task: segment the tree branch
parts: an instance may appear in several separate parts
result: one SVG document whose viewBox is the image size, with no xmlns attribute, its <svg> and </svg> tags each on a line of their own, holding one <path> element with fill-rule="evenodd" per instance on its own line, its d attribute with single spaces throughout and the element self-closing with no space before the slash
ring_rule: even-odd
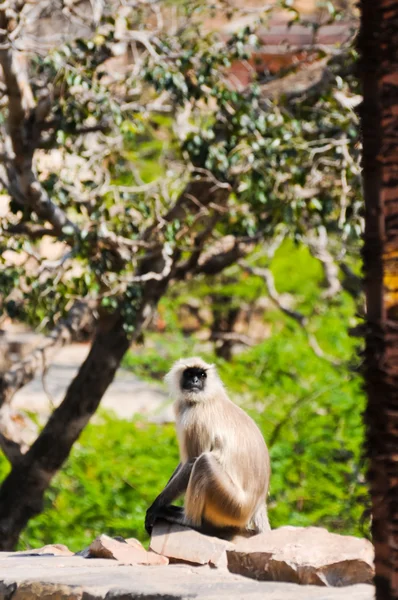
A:
<svg viewBox="0 0 398 600">
<path fill-rule="evenodd" d="M 263 280 L 266 286 L 269 297 L 282 312 L 297 322 L 301 327 L 305 327 L 307 323 L 307 317 L 301 313 L 290 308 L 283 300 L 276 289 L 273 275 L 270 269 L 253 267 L 244 262 L 239 263 L 246 272 L 259 277 Z"/>
<path fill-rule="evenodd" d="M 53 229 L 48 228 L 39 226 L 29 225 L 26 223 L 22 222 L 14 225 L 8 225 L 7 229 L 3 230 L 3 234 L 21 235 L 25 236 L 33 240 L 37 240 L 42 238 L 46 236 L 54 237 L 58 237 L 58 233 Z"/>
<path fill-rule="evenodd" d="M 209 339 L 212 341 L 226 341 L 235 343 L 239 343 L 251 347 L 255 345 L 254 340 L 247 335 L 232 331 L 230 332 L 216 332 L 212 333 Z"/>
<path fill-rule="evenodd" d="M 356 301 L 363 292 L 363 282 L 362 278 L 355 274 L 346 263 L 342 262 L 341 261 L 339 265 L 344 277 L 342 281 L 342 285 L 343 289 L 349 293 Z"/>
<path fill-rule="evenodd" d="M 195 238 L 193 244 L 193 249 L 189 258 L 183 263 L 176 266 L 174 274 L 175 279 L 179 280 L 183 280 L 189 272 L 194 272 L 197 266 L 206 241 L 211 234 L 220 217 L 220 213 L 215 213 L 208 221 L 207 225 L 205 227 Z"/>
<path fill-rule="evenodd" d="M 78 301 L 74 304 L 67 317 L 58 324 L 49 336 L 46 337 L 44 342 L 25 359 L 17 363 L 8 371 L 0 377 L 0 407 L 5 403 L 9 402 L 15 393 L 25 385 L 31 381 L 40 370 L 45 368 L 57 351 L 65 345 L 79 338 L 82 329 L 88 326 L 92 327 L 94 319 L 93 312 L 93 304 Z"/>
<path fill-rule="evenodd" d="M 223 206 L 228 199 L 231 189 L 230 185 L 218 181 L 211 178 L 207 177 L 203 178 L 193 179 L 187 183 L 185 188 L 169 211 L 157 223 L 150 226 L 143 234 L 141 239 L 145 241 L 152 237 L 155 232 L 160 230 L 166 226 L 170 222 L 177 220 L 181 222 L 185 222 L 188 216 L 197 212 L 199 208 L 205 208 L 212 204 Z"/>
<path fill-rule="evenodd" d="M 130 341 L 121 318 L 116 315 L 102 322 L 95 336 L 90 352 L 70 386 L 62 403 L 55 409 L 47 423 L 36 440 L 29 449 L 13 467 L 0 488 L 0 549 L 13 549 L 21 531 L 31 517 L 41 512 L 43 508 L 43 496 L 51 480 L 68 456 L 74 443 L 89 420 L 96 410 L 102 397 L 112 380 Z"/>
<path fill-rule="evenodd" d="M 326 284 L 326 288 L 322 294 L 323 298 L 328 299 L 332 298 L 342 291 L 342 286 L 339 279 L 339 268 L 328 248 L 328 236 L 325 228 L 320 228 L 318 237 L 309 239 L 307 241 L 308 247 L 312 256 L 320 261 L 323 269 Z"/>
<path fill-rule="evenodd" d="M 70 220 L 62 209 L 53 203 L 35 176 L 33 169 L 33 158 L 34 152 L 40 139 L 40 124 L 46 117 L 48 112 L 51 108 L 51 103 L 40 102 L 36 107 L 25 66 L 14 50 L 11 47 L 7 49 L 0 49 L 0 62 L 6 87 L 8 99 L 8 107 L 7 128 L 11 143 L 9 160 L 6 164 L 7 173 L 9 181 L 7 189 L 17 202 L 22 202 L 27 205 L 42 219 L 51 223 L 55 231 L 60 235 L 67 226 L 75 234 L 78 230 L 77 226 Z M 7 26 L 7 19 L 4 13 L 0 13 L 0 27 L 5 30 Z M 47 109 L 42 108 L 46 105 Z"/>
<path fill-rule="evenodd" d="M 237 238 L 233 236 L 226 236 L 216 243 L 199 259 L 199 263 L 194 273 L 202 273 L 208 275 L 214 275 L 219 273 L 236 262 L 250 251 L 258 241 L 259 237 Z"/>
<path fill-rule="evenodd" d="M 211 275 L 215 275 L 221 272 L 228 267 L 234 264 L 240 259 L 248 254 L 253 248 L 256 243 L 260 240 L 261 236 L 237 237 L 231 235 L 223 238 L 217 241 L 201 255 L 201 250 L 204 240 L 200 240 L 200 244 L 194 251 L 189 259 L 184 263 L 176 267 L 174 278 L 181 280 L 190 275 L 200 274 Z"/>
<path fill-rule="evenodd" d="M 296 311 L 288 307 L 276 290 L 273 274 L 269 269 L 252 267 L 244 262 L 239 263 L 246 272 L 261 277 L 265 284 L 270 298 L 279 309 L 285 314 L 297 322 L 300 326 L 307 337 L 308 343 L 315 355 L 326 360 L 335 366 L 340 366 L 342 362 L 328 355 L 321 349 L 315 336 L 315 335 L 307 330 L 308 321 L 307 317 L 298 311 Z"/>
<path fill-rule="evenodd" d="M 340 383 L 329 386 L 323 388 L 319 390 L 312 394 L 308 395 L 302 396 L 296 399 L 290 407 L 285 415 L 276 425 L 268 438 L 267 443 L 271 449 L 276 442 L 283 427 L 291 422 L 291 420 L 294 414 L 299 407 L 307 402 L 311 402 L 324 394 L 329 392 L 341 386 L 341 381 Z"/>
</svg>

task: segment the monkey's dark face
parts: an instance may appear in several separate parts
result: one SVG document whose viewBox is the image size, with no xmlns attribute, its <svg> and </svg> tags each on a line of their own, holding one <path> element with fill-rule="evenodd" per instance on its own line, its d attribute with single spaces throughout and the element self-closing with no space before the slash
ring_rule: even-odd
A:
<svg viewBox="0 0 398 600">
<path fill-rule="evenodd" d="M 187 368 L 183 371 L 181 381 L 181 386 L 182 390 L 193 392 L 198 392 L 203 391 L 205 386 L 207 375 L 206 371 L 204 369 L 195 367 L 190 367 L 192 368 Z"/>
</svg>

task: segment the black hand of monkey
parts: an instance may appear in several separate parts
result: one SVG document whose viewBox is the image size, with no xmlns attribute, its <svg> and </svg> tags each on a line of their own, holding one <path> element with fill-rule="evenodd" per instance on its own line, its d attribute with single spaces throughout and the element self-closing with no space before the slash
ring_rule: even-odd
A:
<svg viewBox="0 0 398 600">
<path fill-rule="evenodd" d="M 145 522 L 145 528 L 148 534 L 151 535 L 153 527 L 154 524 L 157 517 L 158 509 L 155 504 L 153 504 L 147 509 L 146 513 Z"/>
<path fill-rule="evenodd" d="M 153 505 L 147 510 L 145 524 L 146 531 L 151 535 L 154 524 L 157 519 L 163 519 L 171 523 L 178 523 L 182 524 L 184 521 L 184 509 L 181 507 L 173 505 L 169 505 L 158 508 Z"/>
</svg>

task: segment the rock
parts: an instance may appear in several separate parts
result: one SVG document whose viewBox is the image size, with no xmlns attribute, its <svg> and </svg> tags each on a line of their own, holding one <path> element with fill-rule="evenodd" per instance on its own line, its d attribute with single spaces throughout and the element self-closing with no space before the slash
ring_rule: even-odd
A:
<svg viewBox="0 0 398 600">
<path fill-rule="evenodd" d="M 140 541 L 135 538 L 126 538 L 128 539 L 124 540 L 127 544 L 135 548 L 139 549 L 143 549 L 143 546 Z"/>
<path fill-rule="evenodd" d="M 82 600 L 82 590 L 73 586 L 61 585 L 55 586 L 51 584 L 45 584 L 38 582 L 27 582 L 19 586 L 17 590 L 12 593 L 13 600 L 78 600 Z"/>
<path fill-rule="evenodd" d="M 269 600 L 369 600 L 374 600 L 374 588 L 369 585 L 355 585 L 350 587 L 348 594 L 346 588 L 330 588 L 315 586 L 301 586 L 289 583 L 260 582 L 229 573 L 227 570 L 204 567 L 195 567 L 191 565 L 145 566 L 124 566 L 115 560 L 97 559 L 87 560 L 81 557 L 35 556 L 21 556 L 16 553 L 0 552 L 0 600 L 103 600 L 178 600 Z"/>
<path fill-rule="evenodd" d="M 82 550 L 75 553 L 74 556 L 84 558 L 90 558 L 90 547 L 87 547 L 83 549 Z"/>
<path fill-rule="evenodd" d="M 145 550 L 138 540 L 131 538 L 129 542 L 116 540 L 106 535 L 100 535 L 89 546 L 87 558 L 99 558 L 114 559 L 125 565 L 167 565 L 169 561 L 165 556 L 161 556 L 153 552 Z"/>
<path fill-rule="evenodd" d="M 371 583 L 374 575 L 373 558 L 373 545 L 364 539 L 330 533 L 325 529 L 313 527 L 306 528 L 294 527 L 282 527 L 275 530 L 237 541 L 235 547 L 227 549 L 228 568 L 231 572 L 259 580 L 289 582 L 314 585 L 339 587 L 359 583 Z"/>
<path fill-rule="evenodd" d="M 151 538 L 150 549 L 159 554 L 167 557 L 173 562 L 182 562 L 200 565 L 210 565 L 216 567 L 227 567 L 227 561 L 226 550 L 233 547 L 232 543 L 227 541 L 201 534 L 187 527 L 160 520 L 155 523 Z"/>
<path fill-rule="evenodd" d="M 62 544 L 52 544 L 50 545 L 46 545 L 40 548 L 36 549 L 31 549 L 24 551 L 18 553 L 18 555 L 23 556 L 37 556 L 41 555 L 64 556 L 73 556 L 74 554 L 68 547 Z"/>
</svg>

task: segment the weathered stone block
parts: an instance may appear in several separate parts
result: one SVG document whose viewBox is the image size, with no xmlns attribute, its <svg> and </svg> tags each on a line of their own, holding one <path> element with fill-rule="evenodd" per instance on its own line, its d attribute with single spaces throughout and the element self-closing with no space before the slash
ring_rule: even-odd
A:
<svg viewBox="0 0 398 600">
<path fill-rule="evenodd" d="M 155 524 L 151 538 L 150 549 L 157 553 L 167 557 L 173 562 L 184 562 L 199 565 L 204 565 L 208 564 L 217 567 L 227 567 L 227 562 L 226 549 L 234 547 L 232 543 L 214 537 L 206 536 L 186 527 L 159 520 Z"/>
<path fill-rule="evenodd" d="M 146 551 L 144 547 L 136 540 L 130 539 L 130 542 L 116 540 L 106 535 L 101 535 L 94 540 L 89 547 L 87 558 L 103 558 L 114 559 L 125 565 L 164 565 L 168 564 L 168 558 L 159 555 L 151 551 Z"/>
<path fill-rule="evenodd" d="M 287 582 L 315 585 L 340 587 L 357 583 L 371 583 L 374 575 L 373 558 L 373 546 L 368 540 L 330 533 L 325 529 L 313 527 L 306 528 L 294 527 L 283 527 L 246 539 L 238 540 L 233 548 L 227 549 L 228 569 L 232 572 L 260 580 Z"/>
</svg>

